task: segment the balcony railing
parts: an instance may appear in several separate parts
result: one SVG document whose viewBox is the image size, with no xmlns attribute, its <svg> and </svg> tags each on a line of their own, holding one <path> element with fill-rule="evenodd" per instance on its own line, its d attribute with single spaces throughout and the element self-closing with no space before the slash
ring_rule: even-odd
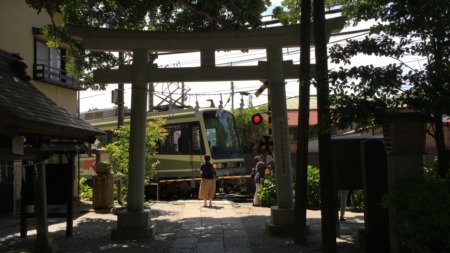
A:
<svg viewBox="0 0 450 253">
<path fill-rule="evenodd" d="M 47 65 L 43 64 L 35 64 L 34 67 L 34 80 L 36 80 L 48 83 L 53 84 L 70 89 L 81 90 L 82 88 L 77 84 L 78 80 L 72 76 L 68 75 L 67 71 L 60 69 L 51 67 Z"/>
</svg>

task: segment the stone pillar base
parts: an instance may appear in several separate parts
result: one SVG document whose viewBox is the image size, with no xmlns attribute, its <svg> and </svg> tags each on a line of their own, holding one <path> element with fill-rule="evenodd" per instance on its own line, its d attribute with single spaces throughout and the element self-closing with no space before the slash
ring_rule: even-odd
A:
<svg viewBox="0 0 450 253">
<path fill-rule="evenodd" d="M 150 210 L 145 210 L 141 212 L 131 213 L 126 211 L 119 212 L 118 215 L 117 228 L 111 230 L 111 239 L 114 240 L 153 239 L 155 232 L 155 228 L 151 221 Z"/>
<path fill-rule="evenodd" d="M 277 206 L 271 206 L 271 220 L 266 222 L 266 227 L 270 235 L 276 236 L 293 235 L 294 231 L 294 208 L 280 208 Z"/>
<path fill-rule="evenodd" d="M 35 244 L 35 246 L 32 252 L 35 253 L 56 253 L 58 248 L 57 249 L 57 245 L 54 243 L 52 238 L 51 237 L 48 237 L 44 238 L 40 238 L 36 239 Z"/>
<path fill-rule="evenodd" d="M 266 228 L 268 232 L 271 236 L 290 236 L 294 235 L 295 232 L 293 224 L 277 225 L 268 220 L 267 222 L 266 220 Z M 306 225 L 306 229 L 305 227 L 306 233 L 308 235 L 310 235 L 310 225 Z"/>
</svg>

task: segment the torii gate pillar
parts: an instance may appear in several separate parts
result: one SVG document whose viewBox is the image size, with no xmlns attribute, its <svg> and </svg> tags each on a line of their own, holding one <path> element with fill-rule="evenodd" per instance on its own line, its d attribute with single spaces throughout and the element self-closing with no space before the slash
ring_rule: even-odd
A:
<svg viewBox="0 0 450 253">
<path fill-rule="evenodd" d="M 128 187 L 127 198 L 127 210 L 118 213 L 117 228 L 111 230 L 111 238 L 120 240 L 135 239 L 151 239 L 154 235 L 154 227 L 151 222 L 151 215 L 149 209 L 144 210 L 144 189 L 145 165 L 146 143 L 145 137 L 146 133 L 147 85 L 146 74 L 146 69 L 148 64 L 147 57 L 148 50 L 144 49 L 133 49 L 132 77 L 131 108 L 132 108 L 130 122 L 130 147 Z"/>
<path fill-rule="evenodd" d="M 275 153 L 275 170 L 277 186 L 277 205 L 271 207 L 271 220 L 266 224 L 270 234 L 274 235 L 278 235 L 282 234 L 291 235 L 293 230 L 294 218 L 292 183 L 292 178 L 288 130 L 286 97 L 285 92 L 285 82 L 283 66 L 283 56 L 281 47 L 270 47 L 266 49 L 270 73 L 270 77 L 271 101 L 272 101 L 271 112 Z"/>
</svg>

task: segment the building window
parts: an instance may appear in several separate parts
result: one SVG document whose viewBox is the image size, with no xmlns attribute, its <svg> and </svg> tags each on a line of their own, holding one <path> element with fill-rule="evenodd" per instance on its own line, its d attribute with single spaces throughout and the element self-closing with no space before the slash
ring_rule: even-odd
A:
<svg viewBox="0 0 450 253">
<path fill-rule="evenodd" d="M 35 55 L 34 68 L 33 79 L 48 83 L 53 84 L 67 88 L 78 89 L 75 85 L 76 80 L 67 73 L 65 69 L 65 49 L 51 48 L 47 47 L 46 43 L 40 40 L 35 39 Z"/>
<path fill-rule="evenodd" d="M 45 43 L 38 40 L 36 40 L 36 64 L 46 65 L 50 68 L 55 69 L 62 69 L 62 59 L 61 55 L 63 50 L 54 48 L 51 48 L 47 47 Z"/>
</svg>

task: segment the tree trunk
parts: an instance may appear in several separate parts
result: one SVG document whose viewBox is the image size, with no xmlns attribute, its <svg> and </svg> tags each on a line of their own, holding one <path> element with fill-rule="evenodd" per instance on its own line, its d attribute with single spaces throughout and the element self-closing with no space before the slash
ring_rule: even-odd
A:
<svg viewBox="0 0 450 253">
<path fill-rule="evenodd" d="M 318 106 L 319 133 L 318 137 L 319 145 L 320 183 L 321 209 L 322 220 L 321 224 L 322 232 L 322 248 L 323 252 L 329 253 L 337 251 L 336 237 L 337 207 L 337 192 L 334 186 L 334 181 L 332 168 L 331 139 L 331 121 L 329 99 L 328 66 L 326 38 L 325 35 L 325 23 L 324 0 L 316 0 L 313 2 L 314 18 L 314 30 L 315 44 L 317 90 Z"/>
<path fill-rule="evenodd" d="M 297 140 L 297 154 L 296 158 L 297 162 L 297 171 L 296 176 L 294 222 L 295 226 L 294 237 L 295 242 L 303 244 L 307 242 L 306 219 L 306 211 L 308 202 L 307 195 L 307 179 L 308 157 L 309 126 L 310 80 L 310 31 L 311 9 L 311 0 L 303 0 L 301 4 L 301 20 L 300 55 L 300 84 L 299 91 L 300 97 L 299 110 Z"/>
<path fill-rule="evenodd" d="M 438 159 L 438 167 L 437 172 L 440 177 L 445 178 L 447 174 L 449 171 L 449 155 L 446 149 L 444 136 L 442 119 L 442 115 L 435 115 L 434 119 L 435 127 L 435 136 L 434 134 L 436 146 Z"/>
<path fill-rule="evenodd" d="M 432 50 L 435 57 L 434 71 L 429 71 L 430 79 L 431 84 L 436 91 L 439 91 L 441 85 L 447 82 L 446 78 L 445 80 L 446 75 L 442 72 L 446 70 L 444 63 L 444 54 L 443 43 L 446 39 L 445 35 L 440 30 L 431 40 Z M 443 129 L 442 117 L 442 113 L 434 113 L 435 133 L 435 137 L 436 147 L 438 155 L 438 168 L 437 172 L 441 178 L 445 178 L 449 170 L 449 155 L 446 149 L 445 140 Z"/>
</svg>

